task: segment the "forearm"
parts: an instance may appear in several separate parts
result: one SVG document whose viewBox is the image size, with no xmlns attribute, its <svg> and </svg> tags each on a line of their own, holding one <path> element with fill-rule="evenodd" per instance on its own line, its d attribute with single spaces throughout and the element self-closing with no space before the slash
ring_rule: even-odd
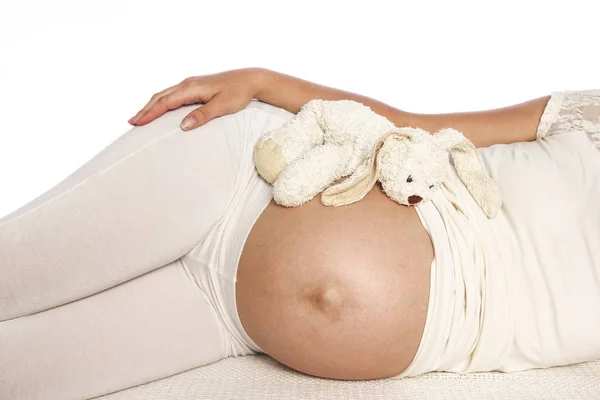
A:
<svg viewBox="0 0 600 400">
<path fill-rule="evenodd" d="M 404 122 L 415 115 L 394 108 L 391 106 L 377 100 L 358 94 L 325 86 L 281 73 L 264 69 L 260 69 L 260 89 L 255 97 L 263 102 L 268 103 L 287 110 L 293 113 L 299 112 L 302 106 L 309 101 L 313 99 L 334 100 L 353 100 L 364 104 L 368 106 L 375 112 L 386 117 L 399 126 L 406 125 Z"/>
<path fill-rule="evenodd" d="M 443 114 L 411 114 L 405 124 L 412 126 L 418 126 L 428 131 L 432 132 L 445 127 L 451 127 L 460 131 L 473 142 L 476 147 L 486 147 L 496 144 L 507 144 L 518 142 L 535 140 L 538 126 L 543 113 L 550 96 L 544 96 L 518 104 L 496 109 L 472 112 L 463 112 Z"/>
<path fill-rule="evenodd" d="M 328 100 L 337 100 L 348 99 L 363 103 L 371 108 L 375 112 L 384 116 L 398 126 L 406 126 L 419 127 L 430 132 L 446 127 L 451 127 L 460 131 L 478 147 L 486 147 L 493 144 L 535 140 L 537 128 L 542 114 L 550 96 L 541 97 L 523 103 L 496 109 L 483 111 L 440 114 L 421 114 L 404 111 L 369 97 L 321 85 L 277 72 L 264 69 L 260 69 L 261 79 L 260 89 L 255 97 L 262 101 L 285 109 L 296 114 L 306 102 L 316 98 Z"/>
</svg>

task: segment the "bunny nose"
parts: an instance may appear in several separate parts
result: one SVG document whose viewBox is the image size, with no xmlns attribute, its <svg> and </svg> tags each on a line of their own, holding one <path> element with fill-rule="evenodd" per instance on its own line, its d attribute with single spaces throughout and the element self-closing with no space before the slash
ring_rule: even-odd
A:
<svg viewBox="0 0 600 400">
<path fill-rule="evenodd" d="M 419 196 L 415 195 L 412 195 L 408 197 L 408 200 L 409 204 L 414 204 L 418 203 L 423 199 Z"/>
</svg>

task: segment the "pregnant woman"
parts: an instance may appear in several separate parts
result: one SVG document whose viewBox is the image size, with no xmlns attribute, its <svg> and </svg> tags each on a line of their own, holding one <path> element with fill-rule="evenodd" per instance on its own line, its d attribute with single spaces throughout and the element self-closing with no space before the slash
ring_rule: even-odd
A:
<svg viewBox="0 0 600 400">
<path fill-rule="evenodd" d="M 141 384 L 230 357 L 263 353 L 298 371 L 321 377 L 350 380 L 413 376 L 433 371 L 512 371 L 597 360 L 600 354 L 600 90 L 558 92 L 509 107 L 486 111 L 431 115 L 408 113 L 367 97 L 315 84 L 266 69 L 249 68 L 189 78 L 156 94 L 130 122 L 134 126 L 65 179 L 35 199 L 0 219 L 0 399 L 85 399 Z M 262 135 L 291 119 L 305 103 L 314 98 L 359 101 L 399 126 L 419 127 L 431 132 L 449 126 L 461 131 L 476 146 L 487 171 L 500 187 L 504 204 L 496 217 L 488 220 L 453 170 L 431 200 L 414 206 L 399 205 L 386 196 L 377 184 L 361 201 L 342 207 L 324 207 L 318 197 L 298 207 L 286 208 L 272 202 L 272 187 L 255 172 L 252 150 Z"/>
</svg>

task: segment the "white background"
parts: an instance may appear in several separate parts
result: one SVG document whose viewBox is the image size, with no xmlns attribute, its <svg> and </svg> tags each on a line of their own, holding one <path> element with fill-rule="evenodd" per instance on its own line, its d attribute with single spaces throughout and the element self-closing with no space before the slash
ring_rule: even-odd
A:
<svg viewBox="0 0 600 400">
<path fill-rule="evenodd" d="M 287 1 L 167 1 L 117 0 L 90 1 L 72 0 L 0 0 L 0 216 L 5 215 L 52 187 L 131 127 L 126 121 L 148 101 L 152 94 L 191 76 L 244 67 L 259 66 L 372 97 L 408 111 L 433 113 L 477 110 L 508 105 L 563 89 L 600 88 L 600 6 L 598 1 L 402 1 L 315 1 L 309 0 Z"/>
</svg>

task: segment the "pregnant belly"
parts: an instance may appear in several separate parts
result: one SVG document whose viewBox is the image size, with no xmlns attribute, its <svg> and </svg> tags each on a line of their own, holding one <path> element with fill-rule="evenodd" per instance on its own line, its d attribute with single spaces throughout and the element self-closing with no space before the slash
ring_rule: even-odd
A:
<svg viewBox="0 0 600 400">
<path fill-rule="evenodd" d="M 414 208 L 397 204 L 387 197 L 376 185 L 362 201 L 337 208 L 323 206 L 318 197 L 300 207 L 286 208 L 272 203 L 268 205 L 251 230 L 241 256 L 237 276 L 236 299 L 240 319 L 249 336 L 270 356 L 293 369 L 312 375 L 335 379 L 373 379 L 393 376 L 406 369 L 416 354 L 425 324 L 429 293 L 430 266 L 433 259 L 433 247 L 429 236 L 423 227 Z"/>
</svg>

